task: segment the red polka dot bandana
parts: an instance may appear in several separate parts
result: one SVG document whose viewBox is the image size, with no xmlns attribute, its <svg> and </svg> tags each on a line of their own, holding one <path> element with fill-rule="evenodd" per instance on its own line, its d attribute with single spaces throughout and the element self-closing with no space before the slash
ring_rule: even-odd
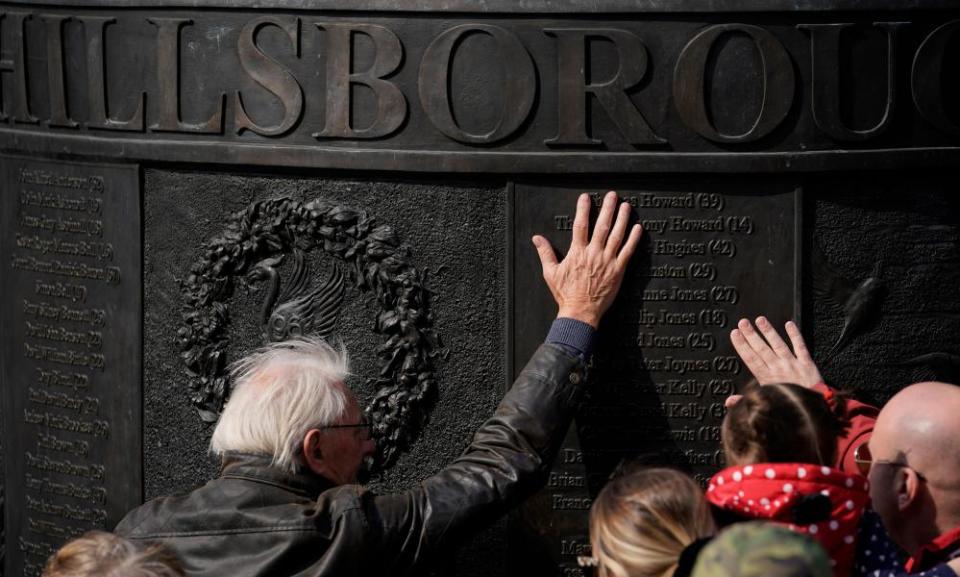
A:
<svg viewBox="0 0 960 577">
<path fill-rule="evenodd" d="M 828 552 L 835 563 L 836 576 L 849 575 L 852 570 L 857 530 L 860 518 L 869 501 L 867 480 L 859 475 L 845 473 L 832 468 L 806 464 L 775 463 L 730 467 L 719 472 L 710 481 L 706 495 L 709 502 L 719 508 L 744 517 L 781 523 L 794 530 L 816 539 Z"/>
</svg>

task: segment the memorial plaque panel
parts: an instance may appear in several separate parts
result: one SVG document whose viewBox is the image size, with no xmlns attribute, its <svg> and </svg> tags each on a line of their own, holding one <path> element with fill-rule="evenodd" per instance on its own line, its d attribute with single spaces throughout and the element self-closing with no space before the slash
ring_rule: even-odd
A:
<svg viewBox="0 0 960 577">
<path fill-rule="evenodd" d="M 4 576 L 39 575 L 46 557 L 67 539 L 94 528 L 112 528 L 127 510 L 141 502 L 141 250 L 139 176 L 138 167 L 36 160 L 2 157 L 0 161 L 0 203 L 2 210 L 0 250 L 2 302 L 2 402 L 5 433 L 4 462 L 6 553 Z"/>
<path fill-rule="evenodd" d="M 523 575 L 581 574 L 575 557 L 590 554 L 587 518 L 592 499 L 615 467 L 623 458 L 639 457 L 646 462 L 673 465 L 689 471 L 702 483 L 724 463 L 719 441 L 724 399 L 748 377 L 729 343 L 728 334 L 739 318 L 764 313 L 777 325 L 798 316 L 799 189 L 791 182 L 755 179 L 748 184 L 725 180 L 691 183 L 672 181 L 611 184 L 633 206 L 646 233 L 617 303 L 604 320 L 587 397 L 548 480 L 547 487 L 514 516 L 511 561 Z M 513 366 L 515 374 L 540 342 L 557 310 L 537 273 L 541 268 L 529 237 L 544 230 L 554 246 L 563 251 L 568 245 L 577 188 L 519 184 L 515 190 L 514 227 Z M 603 192 L 589 189 L 597 206 Z"/>
</svg>

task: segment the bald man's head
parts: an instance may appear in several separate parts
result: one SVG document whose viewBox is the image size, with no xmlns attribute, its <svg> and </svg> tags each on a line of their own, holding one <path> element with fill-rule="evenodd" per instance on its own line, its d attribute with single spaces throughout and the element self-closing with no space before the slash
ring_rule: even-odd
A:
<svg viewBox="0 0 960 577">
<path fill-rule="evenodd" d="M 926 382 L 909 386 L 893 397 L 881 411 L 869 444 L 874 464 L 870 471 L 871 495 L 874 505 L 894 540 L 911 552 L 940 534 L 960 524 L 960 387 L 940 382 Z"/>
</svg>

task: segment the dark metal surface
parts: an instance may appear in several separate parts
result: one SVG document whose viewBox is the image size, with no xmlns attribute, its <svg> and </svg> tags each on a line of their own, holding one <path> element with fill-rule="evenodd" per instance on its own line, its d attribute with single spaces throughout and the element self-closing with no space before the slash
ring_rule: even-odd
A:
<svg viewBox="0 0 960 577">
<path fill-rule="evenodd" d="M 8 575 L 38 575 L 48 555 L 68 538 L 94 528 L 109 529 L 142 498 L 141 459 L 141 274 L 139 169 L 135 166 L 94 165 L 0 157 L 0 181 L 3 190 L 0 247 L 2 307 L 3 359 L 4 481 L 6 502 L 4 524 L 7 542 L 6 569 Z"/>
<path fill-rule="evenodd" d="M 527 503 L 515 518 L 510 564 L 518 575 L 551 575 L 577 572 L 576 557 L 589 551 L 587 516 L 593 497 L 620 459 L 641 457 L 648 462 L 682 467 L 702 482 L 723 465 L 719 441 L 724 399 L 747 379 L 727 337 L 739 318 L 763 310 L 777 326 L 797 316 L 799 301 L 795 279 L 799 224 L 796 183 L 759 177 L 747 183 L 713 178 L 708 183 L 676 180 L 604 182 L 633 204 L 646 235 L 616 303 L 603 322 L 587 402 L 578 415 L 544 491 Z M 526 359 L 538 345 L 556 311 L 547 290 L 538 277 L 524 272 L 538 269 L 538 259 L 527 239 L 534 233 L 549 231 L 546 235 L 558 249 L 568 244 L 577 187 L 530 184 L 517 186 L 515 216 L 518 243 L 514 248 L 514 357 Z M 591 190 L 598 203 L 605 188 Z"/>
<path fill-rule="evenodd" d="M 956 377 L 934 365 L 915 362 L 916 357 L 934 353 L 960 354 L 960 199 L 952 194 L 952 169 L 925 172 L 827 174 L 805 180 L 804 191 L 807 197 L 804 259 L 808 265 L 804 278 L 804 296 L 809 342 L 826 382 L 853 392 L 858 399 L 881 405 L 908 383 L 939 379 L 957 383 Z M 845 305 L 864 301 L 852 297 L 863 282 L 879 274 L 885 288 L 877 310 L 871 311 L 865 323 L 828 364 L 824 362 L 848 323 L 849 313 Z M 835 283 L 838 272 L 853 290 L 847 298 L 823 297 L 819 286 Z M 812 244 L 817 243 L 830 267 L 821 266 Z"/>
<path fill-rule="evenodd" d="M 148 161 L 393 170 L 510 173 L 811 171 L 862 168 L 880 162 L 888 166 L 930 166 L 960 159 L 954 77 L 941 73 L 956 65 L 957 12 L 924 11 L 877 13 L 792 12 L 755 14 L 654 14 L 643 12 L 585 20 L 549 14 L 459 15 L 401 17 L 390 13 L 261 12 L 234 10 L 39 7 L 3 3 L 0 30 L 4 47 L 0 65 L 2 101 L 0 149 Z"/>
</svg>

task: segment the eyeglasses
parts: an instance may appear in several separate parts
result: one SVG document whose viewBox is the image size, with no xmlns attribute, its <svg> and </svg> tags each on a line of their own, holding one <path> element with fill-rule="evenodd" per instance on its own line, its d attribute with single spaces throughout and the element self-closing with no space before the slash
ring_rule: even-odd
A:
<svg viewBox="0 0 960 577">
<path fill-rule="evenodd" d="M 860 474 L 864 476 L 868 476 L 871 469 L 872 465 L 885 465 L 904 468 L 912 470 L 920 480 L 925 482 L 927 480 L 924 475 L 914 469 L 908 463 L 886 460 L 874 460 L 868 445 L 866 442 L 858 446 L 854 453 L 854 460 Z"/>
<path fill-rule="evenodd" d="M 352 424 L 347 424 L 331 425 L 319 427 L 321 429 L 345 429 L 354 428 L 361 429 L 359 436 L 360 440 L 365 441 L 372 438 L 372 424 L 363 422 L 362 423 Z"/>
</svg>

